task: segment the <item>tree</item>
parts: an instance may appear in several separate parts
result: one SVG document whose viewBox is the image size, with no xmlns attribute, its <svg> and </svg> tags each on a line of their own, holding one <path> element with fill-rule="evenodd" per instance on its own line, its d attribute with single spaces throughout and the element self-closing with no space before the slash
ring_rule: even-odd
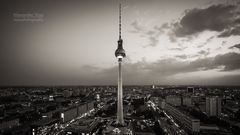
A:
<svg viewBox="0 0 240 135">
<path fill-rule="evenodd" d="M 238 109 L 238 110 L 235 114 L 236 119 L 239 121 L 240 121 L 240 109 Z"/>
<path fill-rule="evenodd" d="M 163 129 L 161 127 L 160 123 L 157 121 L 155 121 L 154 126 L 153 128 L 156 135 L 164 135 Z"/>
</svg>

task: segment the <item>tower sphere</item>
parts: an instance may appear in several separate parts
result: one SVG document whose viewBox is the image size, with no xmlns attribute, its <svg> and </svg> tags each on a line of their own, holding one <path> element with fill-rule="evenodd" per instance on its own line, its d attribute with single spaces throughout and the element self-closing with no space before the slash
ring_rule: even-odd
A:
<svg viewBox="0 0 240 135">
<path fill-rule="evenodd" d="M 118 42 L 118 47 L 115 52 L 115 56 L 118 58 L 120 55 L 122 58 L 126 57 L 125 50 L 123 49 L 122 42 L 123 42 L 122 39 L 119 39 Z"/>
</svg>

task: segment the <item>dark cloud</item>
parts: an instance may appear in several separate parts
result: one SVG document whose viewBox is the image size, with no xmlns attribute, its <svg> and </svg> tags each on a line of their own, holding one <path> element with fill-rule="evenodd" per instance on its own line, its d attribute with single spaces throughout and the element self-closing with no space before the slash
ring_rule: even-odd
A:
<svg viewBox="0 0 240 135">
<path fill-rule="evenodd" d="M 176 43 L 177 41 L 176 37 L 171 34 L 169 34 L 169 39 L 172 43 Z"/>
<path fill-rule="evenodd" d="M 212 36 L 208 38 L 205 43 L 207 44 L 208 43 L 212 41 L 215 36 Z"/>
<path fill-rule="evenodd" d="M 150 42 L 149 46 L 152 46 L 153 47 L 157 45 L 159 41 L 158 40 L 156 37 L 149 37 Z"/>
<path fill-rule="evenodd" d="M 222 48 L 223 47 L 219 47 L 214 50 L 221 50 Z"/>
<path fill-rule="evenodd" d="M 228 54 L 218 55 L 215 57 L 211 57 L 199 59 L 190 62 L 186 61 L 180 61 L 176 59 L 171 58 L 159 60 L 155 62 L 151 63 L 149 63 L 144 60 L 140 61 L 136 63 L 125 63 L 123 67 L 124 72 L 123 73 L 123 74 L 126 78 L 125 82 L 129 83 L 129 81 L 134 83 L 139 82 L 149 82 L 158 80 L 160 78 L 166 78 L 173 75 L 192 72 L 209 70 L 214 69 L 219 69 L 222 71 L 231 71 L 240 69 L 240 54 L 236 53 L 226 53 Z M 114 75 L 117 70 L 115 66 L 114 68 L 105 69 L 103 74 L 110 75 Z M 178 57 L 185 58 L 189 56 L 184 55 L 180 55 L 176 57 Z"/>
<path fill-rule="evenodd" d="M 204 56 L 206 56 L 210 54 L 209 49 L 207 50 L 202 50 L 197 53 Z"/>
<path fill-rule="evenodd" d="M 240 54 L 238 53 L 226 53 L 228 54 L 221 55 L 217 55 L 214 60 L 213 63 L 214 64 L 218 66 L 224 66 L 224 69 L 222 70 L 227 71 L 240 69 Z"/>
<path fill-rule="evenodd" d="M 240 35 L 240 26 L 235 26 L 237 27 L 233 27 L 225 30 L 219 35 L 217 36 L 220 37 L 228 37 L 232 35 L 234 36 L 239 35 Z"/>
<path fill-rule="evenodd" d="M 165 33 L 167 29 L 171 28 L 170 27 L 168 23 L 166 23 L 162 24 L 159 28 L 159 26 L 155 26 L 154 25 L 153 30 L 150 30 L 146 32 L 146 36 L 147 35 L 150 42 L 148 45 L 148 46 L 152 46 L 153 47 L 157 45 L 159 41 L 158 40 L 159 36 Z"/>
<path fill-rule="evenodd" d="M 150 36 L 155 34 L 155 31 L 151 30 L 145 33 L 148 35 L 150 35 Z"/>
<path fill-rule="evenodd" d="M 188 58 L 188 56 L 184 54 L 182 55 L 176 55 L 175 57 L 177 58 L 184 59 Z"/>
<path fill-rule="evenodd" d="M 168 50 L 178 51 L 182 51 L 182 48 L 171 48 Z"/>
<path fill-rule="evenodd" d="M 197 46 L 197 48 L 201 48 L 206 44 L 201 44 Z"/>
<path fill-rule="evenodd" d="M 181 84 L 186 84 L 203 85 L 217 85 L 215 86 L 224 85 L 234 85 L 238 86 L 240 83 L 240 75 L 236 74 L 237 75 L 226 75 L 218 77 L 203 78 L 194 76 L 186 77 L 184 79 L 180 78 L 178 79 L 178 83 Z"/>
<path fill-rule="evenodd" d="M 131 22 L 131 24 L 133 28 L 134 29 L 129 32 L 139 34 L 142 36 L 140 37 L 145 37 L 149 40 L 149 44 L 148 44 L 143 47 L 149 47 L 149 46 L 153 47 L 157 46 L 158 42 L 159 42 L 158 40 L 159 36 L 165 33 L 167 29 L 170 29 L 170 25 L 167 23 L 165 23 L 160 26 L 155 26 L 151 29 L 150 30 L 146 30 L 143 26 L 141 26 L 139 22 L 135 20 L 132 24 Z"/>
<path fill-rule="evenodd" d="M 236 53 L 226 53 L 228 54 L 218 55 L 216 57 L 212 57 L 197 59 L 191 62 L 187 61 L 182 61 L 172 58 L 159 60 L 155 62 L 151 63 L 146 62 L 144 59 L 136 63 L 123 63 L 123 72 L 124 84 L 151 84 L 154 82 L 161 82 L 165 84 L 169 84 L 169 82 L 174 81 L 178 82 L 175 77 L 171 78 L 174 75 L 200 71 L 204 71 L 214 69 L 219 69 L 224 72 L 228 71 L 239 70 L 240 68 L 240 54 Z M 79 68 L 78 73 L 69 71 L 67 72 L 58 71 L 57 69 L 49 71 L 46 71 L 46 69 L 38 69 L 38 72 L 25 69 L 14 70 L 14 72 L 1 73 L 0 85 L 15 85 L 19 84 L 23 85 L 27 84 L 36 85 L 53 85 L 57 84 L 66 85 L 64 84 L 73 85 L 78 85 L 82 84 L 86 85 L 95 84 L 117 84 L 117 66 L 112 67 L 108 68 L 102 68 L 91 66 L 84 66 Z M 178 58 L 185 58 L 188 56 L 182 55 Z M 168 80 L 169 76 L 170 78 L 172 79 Z"/>
<path fill-rule="evenodd" d="M 134 21 L 134 22 L 130 24 L 132 25 L 134 30 L 133 30 L 129 32 L 135 33 L 139 33 L 143 31 L 143 29 L 140 25 L 138 21 Z"/>
<path fill-rule="evenodd" d="M 227 54 L 218 55 L 215 57 L 210 57 L 206 58 L 198 59 L 194 61 L 189 62 L 185 61 L 179 61 L 175 59 L 166 59 L 160 60 L 154 63 L 150 64 L 143 64 L 144 69 L 147 69 L 154 74 L 158 74 L 159 73 L 167 75 L 171 75 L 181 73 L 198 71 L 202 70 L 217 69 L 220 67 L 224 67 L 222 69 L 222 71 L 230 71 L 240 69 L 240 54 L 238 53 L 225 53 Z M 179 57 L 186 57 L 188 56 L 182 55 Z"/>
<path fill-rule="evenodd" d="M 205 83 L 205 84 L 218 85 L 239 85 L 240 83 L 240 75 L 224 75 L 226 76 L 216 78 L 208 79 Z"/>
<path fill-rule="evenodd" d="M 230 71 L 240 69 L 240 54 L 236 53 L 226 53 L 228 54 L 218 55 L 215 57 L 210 57 L 206 58 L 198 59 L 194 61 L 189 62 L 185 61 L 179 61 L 175 59 L 166 59 L 160 60 L 154 63 L 149 64 L 149 63 L 142 64 L 143 69 L 147 69 L 148 73 L 152 74 L 153 75 L 159 75 L 157 74 L 164 76 L 172 75 L 182 73 L 192 72 L 197 71 L 214 69 L 218 69 L 222 66 L 221 70 L 224 71 Z M 179 57 L 188 57 L 183 55 Z"/>
<path fill-rule="evenodd" d="M 228 48 L 231 49 L 235 48 L 240 49 L 240 44 L 236 44 Z"/>
<path fill-rule="evenodd" d="M 157 34 L 163 34 L 165 31 L 166 30 L 170 28 L 170 25 L 167 23 L 162 24 L 159 28 L 159 26 L 154 26 L 154 30 L 155 30 Z"/>
<path fill-rule="evenodd" d="M 177 51 L 182 51 L 186 49 L 188 47 L 185 47 L 180 44 L 177 45 L 180 46 L 175 48 L 171 48 L 168 50 Z"/>
<path fill-rule="evenodd" d="M 221 45 L 223 46 L 226 45 L 227 41 L 222 41 Z"/>
<path fill-rule="evenodd" d="M 223 32 L 221 31 L 227 30 L 233 27 L 236 27 L 238 19 L 240 19 L 236 17 L 239 15 L 235 11 L 237 7 L 234 5 L 226 5 L 221 4 L 217 5 L 213 5 L 207 8 L 201 9 L 193 9 L 186 11 L 185 15 L 183 16 L 179 22 L 173 24 L 173 29 L 175 36 L 180 37 L 194 35 L 207 30 L 212 31 Z M 236 34 L 240 34 L 235 31 L 233 32 L 229 32 L 228 36 L 233 33 Z"/>
<path fill-rule="evenodd" d="M 212 41 L 215 36 L 212 36 L 208 38 L 207 37 L 206 41 L 197 46 L 197 48 L 201 48 L 207 44 Z"/>
</svg>

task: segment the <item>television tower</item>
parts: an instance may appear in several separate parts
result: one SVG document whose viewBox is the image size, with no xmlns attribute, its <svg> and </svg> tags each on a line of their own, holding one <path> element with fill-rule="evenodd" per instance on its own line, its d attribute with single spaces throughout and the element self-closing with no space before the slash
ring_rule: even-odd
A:
<svg viewBox="0 0 240 135">
<path fill-rule="evenodd" d="M 116 121 L 118 125 L 123 126 L 124 126 L 123 109 L 123 100 L 122 83 L 122 59 L 126 56 L 125 51 L 123 48 L 123 44 L 122 46 L 123 41 L 121 37 L 121 2 L 119 5 L 119 34 L 118 47 L 116 51 L 115 50 L 115 55 L 118 60 L 118 95 L 117 93 L 118 97 L 117 112 L 117 121 Z"/>
</svg>

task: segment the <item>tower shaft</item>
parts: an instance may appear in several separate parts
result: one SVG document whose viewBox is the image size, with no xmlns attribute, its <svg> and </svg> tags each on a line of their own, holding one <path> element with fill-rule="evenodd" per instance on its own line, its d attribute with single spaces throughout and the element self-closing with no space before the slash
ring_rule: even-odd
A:
<svg viewBox="0 0 240 135">
<path fill-rule="evenodd" d="M 123 41 L 121 37 L 121 7 L 121 2 L 119 5 L 119 34 L 118 47 L 116 51 L 115 52 L 115 56 L 117 57 L 118 61 L 118 90 L 117 97 L 118 95 L 117 102 L 118 102 L 117 105 L 117 118 L 116 123 L 121 126 L 124 126 L 124 122 L 123 107 L 123 97 L 122 80 L 122 61 L 125 56 L 126 56 L 125 51 L 123 48 Z"/>
<path fill-rule="evenodd" d="M 124 125 L 123 112 L 123 99 L 122 101 L 123 97 L 122 84 L 122 66 L 121 68 L 122 61 L 120 58 L 118 61 L 118 99 L 117 114 L 117 123 L 120 125 Z"/>
</svg>

